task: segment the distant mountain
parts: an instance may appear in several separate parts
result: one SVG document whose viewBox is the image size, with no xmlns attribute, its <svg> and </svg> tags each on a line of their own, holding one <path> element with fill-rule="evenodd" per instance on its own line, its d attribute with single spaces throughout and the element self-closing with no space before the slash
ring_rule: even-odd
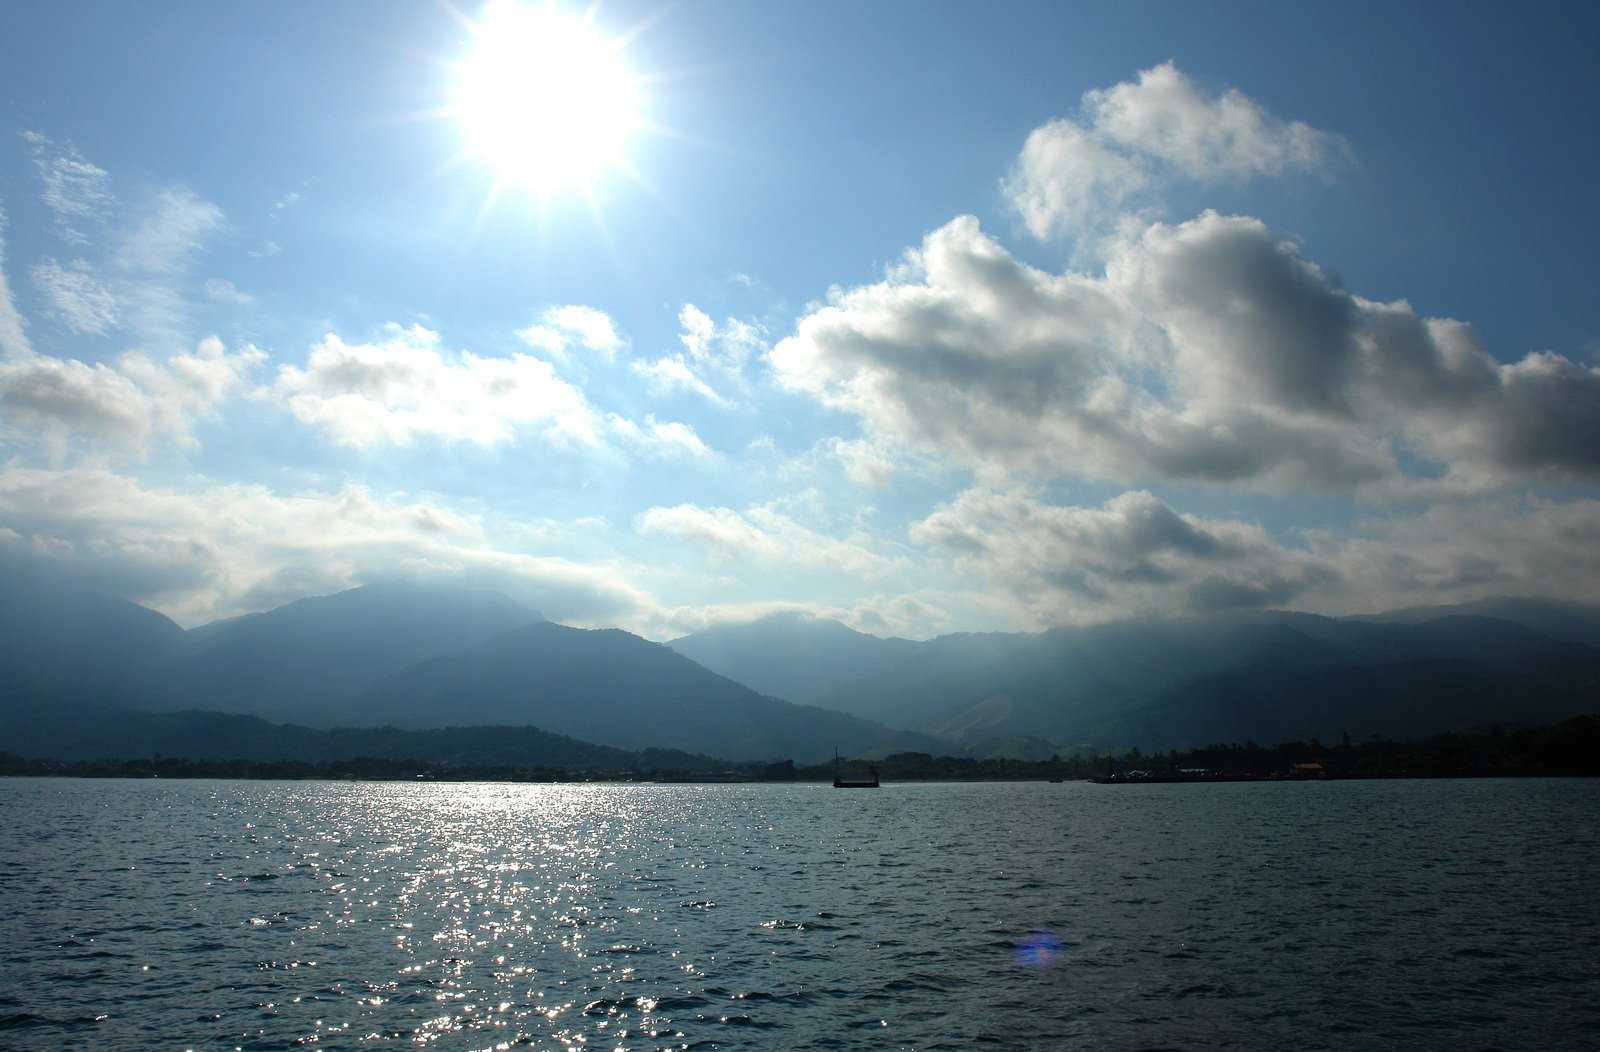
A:
<svg viewBox="0 0 1600 1052">
<path fill-rule="evenodd" d="M 1444 733 L 1480 730 L 1495 724 L 1554 723 L 1600 710 L 1600 655 L 1558 645 L 1527 661 L 1504 663 L 1459 659 L 1434 659 L 1328 667 L 1255 665 L 1205 677 L 1166 694 L 1137 709 L 1111 717 L 1089 731 L 1093 740 L 1182 748 L 1250 739 L 1265 744 L 1316 738 L 1332 744 L 1347 734 L 1358 740 L 1373 736 L 1404 740 Z"/>
<path fill-rule="evenodd" d="M 1416 607 L 1346 619 L 1384 624 L 1418 624 L 1450 616 L 1480 616 L 1519 624 L 1556 639 L 1600 647 L 1600 605 L 1564 601 L 1527 598 L 1496 598 L 1449 606 Z"/>
<path fill-rule="evenodd" d="M 750 622 L 721 625 L 670 641 L 667 646 L 701 665 L 758 692 L 798 703 L 809 703 L 844 684 L 902 666 L 918 648 L 916 643 L 898 638 L 882 638 L 858 632 L 834 621 L 797 613 L 780 613 Z"/>
<path fill-rule="evenodd" d="M 1600 609 L 1527 603 L 1495 606 L 1565 630 L 1557 638 L 1527 624 L 1458 612 L 1432 618 L 1330 618 L 1301 613 L 1265 612 L 1220 617 L 1127 622 L 1013 635 L 943 637 L 909 645 L 859 679 L 846 680 L 813 697 L 814 703 L 938 737 L 950 747 L 991 751 L 1015 740 L 1044 740 L 1065 749 L 1075 745 L 1167 746 L 1253 738 L 1264 742 L 1345 732 L 1403 737 L 1489 723 L 1555 719 L 1600 709 L 1600 649 L 1573 641 Z M 738 662 L 753 667 L 761 662 L 760 635 L 749 634 Z M 819 665 L 835 660 L 825 645 L 816 652 Z M 794 661 L 792 649 L 781 649 L 778 664 Z M 796 639 L 825 638 L 813 627 Z"/>
<path fill-rule="evenodd" d="M 920 649 L 906 665 L 835 689 L 817 699 L 818 704 L 876 718 L 962 744 L 983 737 L 1033 736 L 1063 743 L 1088 742 L 1081 734 L 1109 714 L 1135 707 L 1190 679 L 1266 659 L 1333 660 L 1327 644 L 1270 618 L 1254 617 L 1159 620 L 1056 629 L 1037 634 L 940 637 L 917 645 Z"/>
<path fill-rule="evenodd" d="M 626 749 L 675 748 L 739 760 L 793 759 L 812 762 L 832 755 L 835 747 L 848 755 L 874 749 L 924 749 L 938 744 L 925 736 L 891 729 L 840 713 L 796 705 L 761 694 L 714 673 L 669 648 L 619 630 L 582 630 L 545 622 L 516 630 L 464 651 L 424 662 L 387 678 L 324 714 L 328 721 L 358 725 L 389 723 L 403 727 L 435 727 L 445 723 L 534 725 L 565 735 Z"/>
<path fill-rule="evenodd" d="M 172 670 L 170 691 L 160 708 L 194 708 L 255 715 L 271 719 L 314 719 L 319 708 L 361 690 L 381 678 L 429 658 L 460 651 L 511 630 L 542 620 L 540 615 L 497 593 L 448 586 L 387 583 L 296 601 L 264 613 L 232 619 L 191 631 L 192 652 Z"/>
<path fill-rule="evenodd" d="M 986 666 L 1007 662 L 1033 645 L 1037 637 L 1020 634 L 956 634 L 925 642 L 879 638 L 853 631 L 838 622 L 780 613 L 752 622 L 718 626 L 674 640 L 667 645 L 709 669 L 755 690 L 798 703 L 812 704 L 900 727 L 923 721 L 930 709 L 961 703 L 995 679 Z"/>
<path fill-rule="evenodd" d="M 63 582 L 17 560 L 0 560 L 0 698 L 38 692 L 67 691 L 132 702 L 151 697 L 160 689 L 169 668 L 184 650 L 184 631 L 164 615 L 118 598 Z"/>
<path fill-rule="evenodd" d="M 0 750 L 103 748 L 201 756 L 201 750 L 240 749 L 251 734 L 285 749 L 378 748 L 384 725 L 434 732 L 449 726 L 531 728 L 612 749 L 668 748 L 730 760 L 819 760 L 831 755 L 904 751 L 1038 757 L 1078 746 L 1164 748 L 1238 740 L 1380 735 L 1401 738 L 1500 723 L 1552 722 L 1600 710 L 1600 607 L 1517 599 L 1348 619 L 1279 612 L 1128 622 L 1026 634 L 958 634 L 920 642 L 870 637 L 834 623 L 791 615 L 698 633 L 665 646 L 616 630 L 585 631 L 552 624 L 500 594 L 456 588 L 371 585 L 185 631 L 159 614 L 0 555 Z M 507 730 L 508 742 L 535 732 Z M 323 734 L 340 723 L 358 729 Z"/>
</svg>

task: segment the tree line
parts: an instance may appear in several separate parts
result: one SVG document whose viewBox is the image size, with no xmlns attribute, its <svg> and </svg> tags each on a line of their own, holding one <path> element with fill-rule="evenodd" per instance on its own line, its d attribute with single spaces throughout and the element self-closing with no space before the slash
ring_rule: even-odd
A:
<svg viewBox="0 0 1600 1052">
<path fill-rule="evenodd" d="M 1600 776 L 1600 716 L 1581 716 L 1556 724 L 1441 734 L 1413 741 L 1394 741 L 1374 736 L 1358 743 L 1345 736 L 1332 745 L 1316 739 L 1262 746 L 1250 741 L 1147 754 L 1136 748 L 1054 756 L 1047 760 L 979 759 L 914 752 L 893 753 L 873 762 L 884 781 L 966 781 L 1075 780 L 1138 770 L 1154 773 L 1202 770 L 1221 775 L 1269 779 L 1312 768 L 1325 777 Z M 372 757 L 320 761 L 231 759 L 219 760 L 164 757 L 62 761 L 19 757 L 0 751 L 0 776 L 389 781 L 632 782 L 830 782 L 834 764 L 797 765 L 792 761 L 684 766 L 672 765 L 682 754 L 659 754 L 663 765 L 584 766 L 451 763 Z"/>
</svg>

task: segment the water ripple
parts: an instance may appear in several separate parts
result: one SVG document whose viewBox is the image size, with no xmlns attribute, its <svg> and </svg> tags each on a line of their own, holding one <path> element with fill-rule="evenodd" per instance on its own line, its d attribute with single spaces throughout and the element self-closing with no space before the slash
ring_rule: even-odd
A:
<svg viewBox="0 0 1600 1052">
<path fill-rule="evenodd" d="M 1081 785 L 898 786 L 863 795 L 810 786 L 514 786 L 6 781 L 0 791 L 13 834 L 0 865 L 0 908 L 10 927 L 0 979 L 0 1045 L 17 1049 L 186 1047 L 364 1049 L 391 1044 L 455 1048 L 780 1049 L 1537 1047 L 1578 1049 L 1600 1045 L 1600 910 L 1591 887 L 1600 848 L 1572 831 L 1597 828 L 1600 784 L 1581 781 L 1104 787 Z"/>
</svg>

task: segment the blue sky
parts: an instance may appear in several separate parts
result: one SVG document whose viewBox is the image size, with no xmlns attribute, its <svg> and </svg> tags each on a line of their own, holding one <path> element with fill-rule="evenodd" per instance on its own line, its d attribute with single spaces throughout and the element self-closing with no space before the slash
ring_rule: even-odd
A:
<svg viewBox="0 0 1600 1052">
<path fill-rule="evenodd" d="M 1374 4 L 741 3 L 558 7 L 604 55 L 550 88 L 511 88 L 513 127 L 584 111 L 579 81 L 615 60 L 634 104 L 619 154 L 596 155 L 577 185 L 536 179 L 460 100 L 490 35 L 485 8 L 438 3 L 10 5 L 0 17 L 0 548 L 154 607 L 189 625 L 394 576 L 492 586 L 572 625 L 616 625 L 660 639 L 781 609 L 817 613 L 881 635 L 1029 629 L 1129 616 L 1272 607 L 1348 613 L 1510 594 L 1600 601 L 1600 297 L 1595 296 L 1600 20 L 1592 5 Z"/>
</svg>

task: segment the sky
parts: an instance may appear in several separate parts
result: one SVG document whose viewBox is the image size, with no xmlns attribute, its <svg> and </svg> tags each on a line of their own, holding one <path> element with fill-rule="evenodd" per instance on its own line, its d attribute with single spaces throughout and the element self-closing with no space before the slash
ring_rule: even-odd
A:
<svg viewBox="0 0 1600 1052">
<path fill-rule="evenodd" d="M 1591 4 L 972 3 L 695 0 L 520 6 L 423 2 L 63 3 L 0 9 L 0 554 L 156 608 L 186 627 L 394 577 L 495 588 L 568 625 L 620 627 L 659 640 L 783 610 L 817 615 L 881 636 L 1025 630 L 1143 616 L 1280 608 L 1342 615 L 1511 595 L 1600 602 L 1600 197 L 1600 9 Z"/>
</svg>

